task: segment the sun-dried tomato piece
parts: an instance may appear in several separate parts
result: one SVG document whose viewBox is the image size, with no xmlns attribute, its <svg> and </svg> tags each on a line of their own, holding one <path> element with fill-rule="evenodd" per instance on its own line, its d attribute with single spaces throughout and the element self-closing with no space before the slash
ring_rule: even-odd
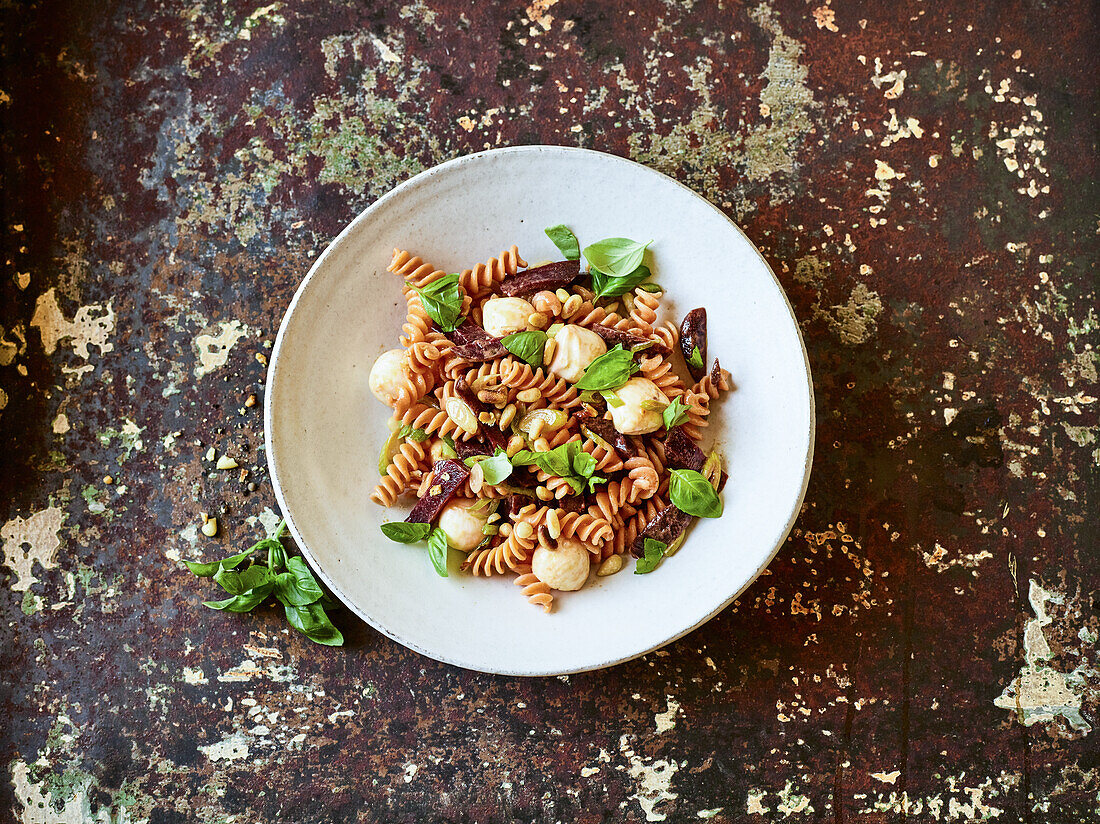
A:
<svg viewBox="0 0 1100 824">
<path fill-rule="evenodd" d="M 673 505 L 669 505 L 654 517 L 637 537 L 631 548 L 631 554 L 638 559 L 644 557 L 644 542 L 646 538 L 657 540 L 669 546 L 691 524 L 693 517 Z"/>
<path fill-rule="evenodd" d="M 433 479 L 426 496 L 418 501 L 405 520 L 410 523 L 431 523 L 438 517 L 439 513 L 453 495 L 458 487 L 462 485 L 469 476 L 469 469 L 459 461 L 448 459 L 435 462 L 433 469 Z"/>
<path fill-rule="evenodd" d="M 706 457 L 700 448 L 683 432 L 681 427 L 675 426 L 667 434 L 665 440 L 665 465 L 670 468 L 700 471 L 705 463 Z"/>
<path fill-rule="evenodd" d="M 705 364 L 707 359 L 707 316 L 705 308 L 700 307 L 692 310 L 685 316 L 681 326 L 680 335 L 680 344 L 682 353 L 690 373 L 694 380 L 699 380 L 706 372 Z M 697 347 L 701 355 L 693 365 L 692 356 Z"/>
<path fill-rule="evenodd" d="M 481 327 L 468 318 L 454 330 L 445 334 L 455 343 L 454 352 L 467 360 L 475 362 L 488 361 L 507 355 L 507 351 L 500 340 L 490 335 Z M 433 329 L 439 331 L 437 326 L 433 325 Z"/>
<path fill-rule="evenodd" d="M 587 416 L 582 413 L 574 413 L 582 429 L 594 434 L 613 448 L 621 460 L 628 460 L 634 456 L 623 434 L 617 431 L 612 422 L 601 418 Z"/>
<path fill-rule="evenodd" d="M 500 291 L 504 296 L 517 297 L 529 295 L 539 291 L 554 290 L 568 286 L 580 277 L 580 261 L 561 261 L 532 268 L 504 279 L 501 283 Z"/>
<path fill-rule="evenodd" d="M 641 347 L 638 351 L 643 352 L 647 355 L 657 353 L 665 355 L 670 354 L 670 350 L 661 341 L 645 337 L 611 327 L 600 324 L 592 324 L 589 328 L 596 333 L 607 343 L 612 346 L 620 344 L 627 350 L 632 350 Z"/>
</svg>

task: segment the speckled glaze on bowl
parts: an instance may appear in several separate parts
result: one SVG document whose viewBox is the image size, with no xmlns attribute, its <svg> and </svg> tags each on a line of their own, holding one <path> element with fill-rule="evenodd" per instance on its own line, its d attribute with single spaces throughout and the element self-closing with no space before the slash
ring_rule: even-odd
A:
<svg viewBox="0 0 1100 824">
<path fill-rule="evenodd" d="M 295 294 L 281 325 L 270 362 L 265 409 L 266 447 L 275 493 L 292 532 L 312 568 L 349 608 L 394 640 L 433 658 L 475 670 L 514 675 L 552 675 L 602 668 L 644 654 L 687 633 L 723 609 L 761 573 L 789 532 L 804 497 L 813 451 L 814 405 L 807 357 L 789 302 L 765 261 L 744 234 L 716 207 L 665 175 L 621 158 L 573 147 L 529 146 L 489 151 L 448 161 L 403 183 L 358 216 L 320 256 Z M 699 521 L 681 550 L 650 575 L 633 575 L 633 560 L 616 576 L 594 578 L 580 592 L 559 594 L 551 615 L 528 604 L 510 578 L 477 579 L 459 572 L 460 553 L 452 552 L 450 578 L 438 578 L 421 547 L 391 543 L 378 530 L 381 522 L 403 519 L 406 510 L 380 508 L 368 500 L 390 411 L 371 396 L 366 382 L 377 355 L 395 346 L 405 312 L 397 278 L 384 270 L 395 246 L 407 248 L 448 272 L 468 267 L 515 243 L 528 261 L 561 257 L 542 229 L 557 223 L 568 224 L 584 244 L 612 235 L 654 240 L 655 279 L 667 290 L 665 306 L 677 320 L 696 305 L 708 308 L 710 350 L 732 374 L 737 389 L 717 404 L 707 436 L 720 444 L 729 474 L 721 519 Z"/>
</svg>

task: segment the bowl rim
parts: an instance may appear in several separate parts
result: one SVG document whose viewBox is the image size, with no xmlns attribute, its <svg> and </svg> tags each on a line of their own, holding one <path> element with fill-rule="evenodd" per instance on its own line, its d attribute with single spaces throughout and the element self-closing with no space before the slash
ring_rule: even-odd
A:
<svg viewBox="0 0 1100 824">
<path fill-rule="evenodd" d="M 789 298 L 765 257 L 740 227 L 721 209 L 690 187 L 666 174 L 625 157 L 586 148 L 548 144 L 533 144 L 496 148 L 456 157 L 425 170 L 397 185 L 358 214 L 329 244 L 314 262 L 297 288 L 284 314 L 271 352 L 264 390 L 264 444 L 269 476 L 281 514 L 299 549 L 314 572 L 344 605 L 373 628 L 403 646 L 432 659 L 468 670 L 515 677 L 548 677 L 600 670 L 633 660 L 662 648 L 702 626 L 731 604 L 757 580 L 784 544 L 800 513 L 808 487 L 815 449 L 816 423 L 816 402 L 808 354 L 802 332 Z M 696 622 L 648 648 L 602 662 L 565 670 L 521 671 L 502 666 L 490 668 L 452 656 L 428 650 L 404 638 L 396 631 L 382 624 L 349 598 L 324 570 L 298 529 L 283 491 L 273 437 L 274 387 L 279 375 L 279 356 L 285 341 L 285 333 L 302 297 L 313 279 L 324 267 L 328 258 L 344 245 L 352 234 L 386 204 L 454 169 L 491 156 L 519 154 L 540 154 L 545 152 L 582 156 L 597 156 L 606 161 L 628 164 L 643 173 L 671 182 L 721 215 L 752 249 L 771 277 L 792 321 L 801 348 L 808 405 L 808 431 L 801 486 L 772 549 L 740 588 Z"/>
</svg>

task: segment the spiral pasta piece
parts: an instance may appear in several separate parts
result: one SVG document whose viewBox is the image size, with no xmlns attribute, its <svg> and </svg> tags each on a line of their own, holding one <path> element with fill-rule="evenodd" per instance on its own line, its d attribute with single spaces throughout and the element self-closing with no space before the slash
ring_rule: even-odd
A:
<svg viewBox="0 0 1100 824">
<path fill-rule="evenodd" d="M 729 391 L 730 387 L 729 380 L 729 373 L 725 370 L 719 368 L 717 378 L 712 378 L 710 372 L 702 378 L 690 388 L 693 393 L 705 395 L 711 399 L 717 398 L 722 391 Z"/>
<path fill-rule="evenodd" d="M 408 251 L 395 248 L 387 270 L 397 274 L 406 280 L 406 282 L 418 288 L 422 288 L 446 275 L 446 271 L 438 270 L 426 263 L 418 256 L 411 255 Z"/>
<path fill-rule="evenodd" d="M 660 295 L 648 292 L 640 288 L 635 288 L 632 305 L 629 315 L 638 331 L 647 336 L 653 333 L 658 310 L 660 303 Z"/>
<path fill-rule="evenodd" d="M 500 253 L 498 257 L 491 258 L 484 264 L 478 264 L 471 269 L 463 270 L 459 275 L 459 283 L 470 298 L 477 298 L 489 292 L 506 277 L 516 274 L 520 267 L 526 267 L 526 263 L 519 254 L 517 246 L 513 244 L 509 249 Z"/>
<path fill-rule="evenodd" d="M 641 376 L 649 379 L 670 398 L 682 395 L 686 389 L 682 380 L 674 373 L 671 361 L 660 355 L 654 355 L 647 357 L 643 356 L 639 360 L 640 372 Z"/>
<path fill-rule="evenodd" d="M 422 443 L 405 441 L 394 456 L 385 475 L 370 495 L 371 500 L 381 505 L 389 507 L 393 505 L 399 496 L 420 480 L 423 469 L 422 465 L 427 454 Z"/>
<path fill-rule="evenodd" d="M 641 456 L 636 456 L 624 462 L 624 468 L 628 473 L 622 484 L 625 490 L 624 494 L 625 502 L 633 504 L 643 498 L 651 497 L 657 493 L 660 482 L 660 477 L 654 465 L 648 458 Z"/>
<path fill-rule="evenodd" d="M 506 369 L 502 367 L 501 381 L 510 391 L 509 401 L 515 400 L 515 395 L 524 390 L 534 388 L 539 391 L 541 401 L 567 411 L 581 403 L 576 389 L 568 382 L 545 372 L 542 368 L 534 369 L 528 364 L 512 359 L 512 363 Z"/>
<path fill-rule="evenodd" d="M 667 321 L 654 328 L 652 336 L 671 351 L 675 351 L 679 342 L 679 329 L 673 321 Z"/>
<path fill-rule="evenodd" d="M 531 604 L 542 607 L 545 613 L 551 611 L 554 598 L 551 588 L 540 580 L 531 570 L 529 566 L 517 569 L 518 574 L 514 581 L 516 585 L 522 587 L 522 593 Z"/>
<path fill-rule="evenodd" d="M 444 411 L 425 404 L 418 403 L 411 406 L 405 413 L 400 416 L 400 422 L 413 428 L 424 430 L 427 434 L 452 435 L 459 430 L 457 426 L 447 415 Z"/>
<path fill-rule="evenodd" d="M 599 555 L 599 547 L 613 535 L 613 530 L 609 522 L 601 517 L 595 516 L 588 512 L 567 512 L 563 513 L 559 512 L 559 518 L 561 529 L 561 535 L 567 537 L 575 537 L 586 545 L 590 552 Z"/>
<path fill-rule="evenodd" d="M 561 315 L 562 307 L 562 302 L 554 292 L 545 290 L 535 293 L 532 297 L 530 302 L 537 312 L 541 312 L 556 318 Z"/>
<path fill-rule="evenodd" d="M 597 471 L 604 473 L 612 473 L 622 470 L 623 463 L 616 452 L 601 445 L 590 439 L 586 439 L 582 445 L 582 450 L 591 455 L 596 461 Z"/>
</svg>

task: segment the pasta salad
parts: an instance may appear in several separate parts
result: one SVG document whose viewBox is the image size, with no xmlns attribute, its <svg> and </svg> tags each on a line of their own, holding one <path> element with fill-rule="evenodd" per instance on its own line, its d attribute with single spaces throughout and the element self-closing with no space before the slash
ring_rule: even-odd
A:
<svg viewBox="0 0 1100 824">
<path fill-rule="evenodd" d="M 382 524 L 383 534 L 400 543 L 426 542 L 430 559 L 440 576 L 448 576 L 448 550 L 463 552 L 462 570 L 478 576 L 510 575 L 530 602 L 550 612 L 556 591 L 577 591 L 591 578 L 620 572 L 628 554 L 636 558 L 635 574 L 647 574 L 678 550 L 694 517 L 720 517 L 725 477 L 717 451 L 705 454 L 699 446 L 714 400 L 731 386 L 717 359 L 708 370 L 706 309 L 688 311 L 681 325 L 658 319 L 663 293 L 646 262 L 648 244 L 612 237 L 583 248 L 569 228 L 559 224 L 545 231 L 566 259 L 528 266 L 515 247 L 460 273 L 446 273 L 405 250 L 395 250 L 388 269 L 400 277 L 408 309 L 399 347 L 381 354 L 370 371 L 369 386 L 375 397 L 395 410 L 379 461 L 381 480 L 369 497 L 387 508 L 408 495 L 417 499 L 406 521 Z"/>
</svg>

